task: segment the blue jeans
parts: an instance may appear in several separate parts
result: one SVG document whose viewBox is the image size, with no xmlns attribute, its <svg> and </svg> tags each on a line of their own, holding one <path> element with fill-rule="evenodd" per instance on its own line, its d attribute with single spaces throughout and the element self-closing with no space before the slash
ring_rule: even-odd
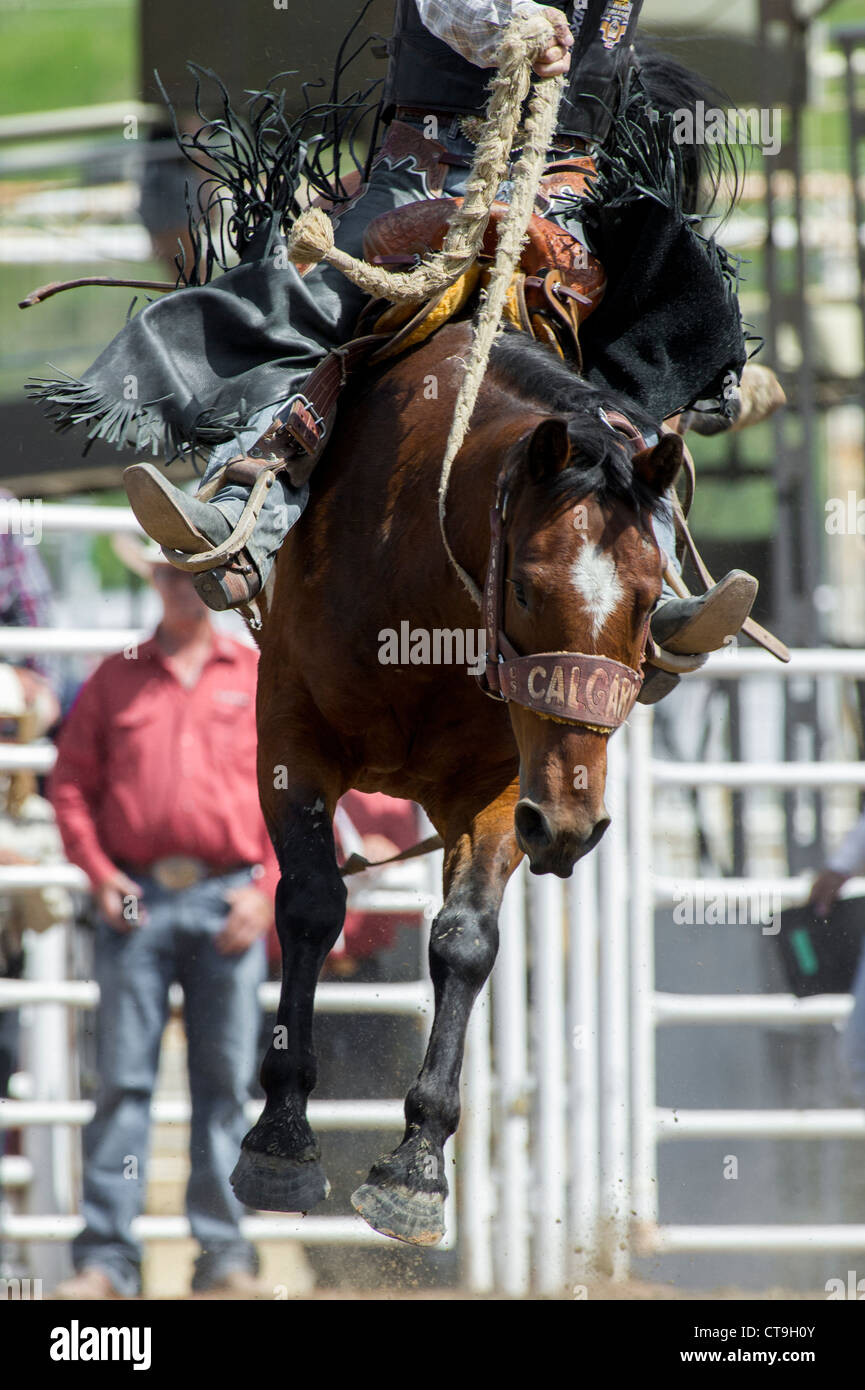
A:
<svg viewBox="0 0 865 1390">
<path fill-rule="evenodd" d="M 168 987 L 177 980 L 183 988 L 191 1101 L 190 1172 L 185 1205 L 193 1234 L 201 1248 L 192 1288 L 204 1289 L 233 1269 L 257 1270 L 256 1250 L 240 1235 L 239 1220 L 245 1208 L 234 1198 L 229 1179 L 248 1125 L 243 1112 L 255 1066 L 260 1018 L 257 991 L 266 974 L 265 945 L 261 937 L 241 955 L 220 955 L 213 942 L 229 915 L 224 893 L 251 882 L 248 869 L 205 880 L 181 892 L 168 892 L 147 875 L 139 875 L 148 920 L 124 934 L 100 919 L 96 928 L 94 971 L 102 995 L 96 1021 L 99 1086 L 95 1116 L 83 1134 L 85 1229 L 72 1245 L 75 1268 L 95 1267 L 107 1274 L 120 1292 L 134 1296 L 140 1289 L 141 1247 L 131 1234 L 131 1224 L 145 1203 L 150 1140 L 150 1111 L 162 1036 L 169 1016 Z"/>
</svg>

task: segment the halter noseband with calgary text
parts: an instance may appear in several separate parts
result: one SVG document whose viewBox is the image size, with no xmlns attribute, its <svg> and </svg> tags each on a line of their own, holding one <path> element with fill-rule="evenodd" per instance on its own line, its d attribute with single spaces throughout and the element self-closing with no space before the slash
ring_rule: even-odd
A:
<svg viewBox="0 0 865 1390">
<path fill-rule="evenodd" d="M 561 722 L 574 723 L 607 736 L 620 726 L 629 716 L 643 683 L 643 673 L 608 657 L 572 652 L 556 652 L 519 656 L 503 631 L 504 577 L 502 570 L 503 537 L 508 496 L 505 470 L 497 479 L 495 501 L 490 513 L 491 541 L 483 601 L 486 632 L 486 669 L 480 680 L 485 691 L 494 698 L 519 704 L 542 716 Z M 601 418 L 639 448 L 647 447 L 641 433 L 619 412 L 605 412 Z M 648 617 L 643 635 L 643 650 L 650 641 Z"/>
</svg>

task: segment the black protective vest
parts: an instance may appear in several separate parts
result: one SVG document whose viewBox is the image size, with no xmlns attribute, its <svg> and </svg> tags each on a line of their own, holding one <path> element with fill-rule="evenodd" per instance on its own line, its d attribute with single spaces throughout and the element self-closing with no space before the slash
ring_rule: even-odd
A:
<svg viewBox="0 0 865 1390">
<path fill-rule="evenodd" d="M 575 34 L 566 89 L 559 112 L 559 132 L 602 140 L 610 123 L 604 104 L 612 106 L 616 80 L 629 62 L 642 0 L 552 0 L 552 7 L 564 11 Z M 397 106 L 432 112 L 479 113 L 485 107 L 492 69 L 476 67 L 424 27 L 414 0 L 396 0 L 393 34 L 389 44 L 390 61 L 385 84 L 383 106 L 385 119 L 390 120 Z"/>
</svg>

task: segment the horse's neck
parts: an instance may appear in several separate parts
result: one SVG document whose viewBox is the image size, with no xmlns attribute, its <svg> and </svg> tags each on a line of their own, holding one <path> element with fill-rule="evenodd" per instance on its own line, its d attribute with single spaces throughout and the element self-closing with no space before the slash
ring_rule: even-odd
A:
<svg viewBox="0 0 865 1390">
<path fill-rule="evenodd" d="M 532 425 L 524 406 L 515 410 L 513 401 L 490 389 L 485 400 L 481 397 L 473 419 L 471 431 L 456 461 L 447 494 L 444 526 L 450 548 L 460 567 L 466 571 L 478 589 L 482 592 L 490 548 L 490 511 L 495 498 L 496 486 L 504 461 L 510 457 L 514 444 Z M 463 594 L 467 589 L 450 560 L 448 567 Z M 430 465 L 438 480 L 441 470 L 440 459 L 434 459 Z M 477 612 L 477 607 L 472 601 L 472 609 Z"/>
</svg>

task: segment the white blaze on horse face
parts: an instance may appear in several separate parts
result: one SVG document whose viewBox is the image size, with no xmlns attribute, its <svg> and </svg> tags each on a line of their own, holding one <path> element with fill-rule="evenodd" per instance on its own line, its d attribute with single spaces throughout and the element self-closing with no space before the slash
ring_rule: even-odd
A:
<svg viewBox="0 0 865 1390">
<path fill-rule="evenodd" d="M 597 638 L 608 620 L 616 610 L 623 598 L 624 591 L 612 558 L 592 542 L 584 540 L 579 554 L 571 567 L 572 583 L 584 604 L 592 623 L 592 637 Z"/>
</svg>

